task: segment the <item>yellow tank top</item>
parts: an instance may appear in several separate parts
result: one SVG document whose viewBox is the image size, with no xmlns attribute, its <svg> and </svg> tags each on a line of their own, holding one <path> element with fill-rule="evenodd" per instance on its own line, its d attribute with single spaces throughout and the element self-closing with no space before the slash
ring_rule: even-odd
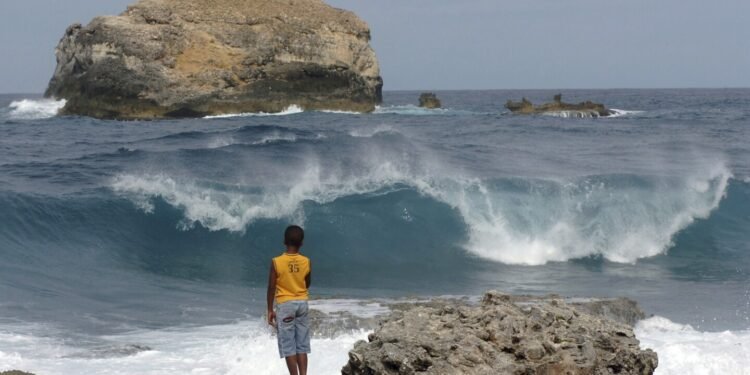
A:
<svg viewBox="0 0 750 375">
<path fill-rule="evenodd" d="M 295 300 L 308 300 L 308 291 L 305 280 L 306 276 L 310 273 L 310 259 L 300 254 L 291 254 L 285 253 L 280 256 L 273 258 L 273 263 L 277 277 L 275 299 L 277 304 Z"/>
</svg>

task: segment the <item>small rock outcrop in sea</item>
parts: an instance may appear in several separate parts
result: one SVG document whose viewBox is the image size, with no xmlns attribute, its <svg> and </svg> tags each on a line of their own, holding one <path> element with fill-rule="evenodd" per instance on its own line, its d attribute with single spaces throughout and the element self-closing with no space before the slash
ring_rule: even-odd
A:
<svg viewBox="0 0 750 375">
<path fill-rule="evenodd" d="M 331 7 L 320 0 L 140 0 L 120 15 L 95 17 L 86 27 L 78 24 L 69 27 L 56 49 L 57 66 L 45 96 L 68 100 L 61 113 L 120 119 L 144 119 L 199 116 L 247 112 L 279 112 L 292 105 L 308 109 L 323 109 L 365 112 L 372 111 L 382 98 L 382 81 L 376 56 L 370 45 L 370 27 L 353 13 Z"/>
<path fill-rule="evenodd" d="M 513 113 L 520 114 L 554 114 L 563 115 L 567 117 L 604 117 L 612 115 L 616 113 L 602 104 L 589 101 L 574 104 L 562 102 L 562 95 L 557 93 L 554 97 L 553 102 L 535 106 L 532 102 L 524 98 L 519 102 L 507 101 L 505 107 Z"/>
<path fill-rule="evenodd" d="M 584 312 L 581 306 L 575 307 L 561 299 L 552 298 L 546 299 L 520 298 L 489 291 L 480 304 L 475 306 L 447 301 L 441 305 L 418 306 L 395 312 L 383 321 L 378 329 L 369 336 L 369 342 L 359 341 L 349 355 L 349 361 L 342 370 L 344 375 L 413 374 L 417 373 L 449 375 L 456 374 L 537 374 L 562 375 L 585 374 L 653 374 L 658 362 L 656 353 L 650 350 L 641 350 L 632 329 L 629 325 L 588 313 L 605 310 L 625 320 L 643 313 L 621 310 L 630 304 L 620 303 L 615 309 L 604 308 L 600 300 L 598 306 Z"/>
<path fill-rule="evenodd" d="M 34 374 L 17 370 L 11 370 L 7 371 L 0 371 L 0 375 L 34 375 Z"/>
<path fill-rule="evenodd" d="M 441 108 L 441 102 L 434 93 L 422 93 L 419 98 L 419 107 L 431 109 Z"/>
</svg>

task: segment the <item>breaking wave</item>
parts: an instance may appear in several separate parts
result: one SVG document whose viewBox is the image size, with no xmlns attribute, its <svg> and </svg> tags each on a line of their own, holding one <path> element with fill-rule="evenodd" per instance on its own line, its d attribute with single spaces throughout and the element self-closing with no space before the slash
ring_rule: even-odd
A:
<svg viewBox="0 0 750 375">
<path fill-rule="evenodd" d="M 51 118 L 57 115 L 60 109 L 61 109 L 66 105 L 66 100 L 42 99 L 35 100 L 29 99 L 25 99 L 11 102 L 9 106 L 10 110 L 9 115 L 11 119 L 27 120 Z"/>
<path fill-rule="evenodd" d="M 113 190 L 130 198 L 139 207 L 147 212 L 153 212 L 154 208 L 152 199 L 158 197 L 170 204 L 183 210 L 186 220 L 180 225 L 184 228 L 188 228 L 198 222 L 205 227 L 214 230 L 226 230 L 241 232 L 250 224 L 259 219 L 273 219 L 290 218 L 303 223 L 305 219 L 301 203 L 308 201 L 325 204 L 342 197 L 371 193 L 401 183 L 408 178 L 390 163 L 376 166 L 364 175 L 350 175 L 345 177 L 323 173 L 321 166 L 312 164 L 305 168 L 305 172 L 296 178 L 296 183 L 292 186 L 272 186 L 259 189 L 251 187 L 239 190 L 226 186 L 218 189 L 216 183 L 203 183 L 195 181 L 184 181 L 164 174 L 150 175 L 139 175 L 125 174 L 116 176 L 112 183 Z"/>
<path fill-rule="evenodd" d="M 661 254 L 672 246 L 672 238 L 696 219 L 707 218 L 724 196 L 731 173 L 722 166 L 701 177 L 675 178 L 645 177 L 626 175 L 589 176 L 575 181 L 518 180 L 475 183 L 442 199 L 454 203 L 469 226 L 469 240 L 467 247 L 478 255 L 509 264 L 539 265 L 551 261 L 563 261 L 591 256 L 601 256 L 613 262 L 630 263 L 638 259 Z"/>
<path fill-rule="evenodd" d="M 300 222 L 306 221 L 305 202 L 327 205 L 341 198 L 370 195 L 384 196 L 401 189 L 413 190 L 439 204 L 450 206 L 465 223 L 467 236 L 463 247 L 474 255 L 508 264 L 540 265 L 549 262 L 596 256 L 615 262 L 628 263 L 663 253 L 671 247 L 673 237 L 697 219 L 706 219 L 724 197 L 731 174 L 723 164 L 693 176 L 675 177 L 621 175 L 601 175 L 565 180 L 506 178 L 486 180 L 456 177 L 440 178 L 394 163 L 374 162 L 367 168 L 345 174 L 327 173 L 317 164 L 309 164 L 293 186 L 228 186 L 160 174 L 121 174 L 114 179 L 111 186 L 114 191 L 128 198 L 146 212 L 154 212 L 154 199 L 159 198 L 184 212 L 183 228 L 190 228 L 197 223 L 211 230 L 243 231 L 256 220 L 288 218 Z"/>
</svg>

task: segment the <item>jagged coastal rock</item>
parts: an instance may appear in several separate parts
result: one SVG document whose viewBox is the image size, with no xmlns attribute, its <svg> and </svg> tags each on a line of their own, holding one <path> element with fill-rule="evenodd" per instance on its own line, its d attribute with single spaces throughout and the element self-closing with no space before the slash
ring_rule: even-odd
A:
<svg viewBox="0 0 750 375">
<path fill-rule="evenodd" d="M 434 93 L 422 93 L 419 98 L 419 107 L 431 109 L 441 108 L 441 102 Z"/>
<path fill-rule="evenodd" d="M 376 56 L 370 45 L 370 31 L 368 25 L 353 13 L 328 6 L 321 0 L 140 0 L 120 15 L 95 17 L 86 27 L 79 24 L 69 26 L 56 50 L 57 66 L 45 96 L 68 100 L 61 113 L 113 119 L 145 119 L 199 116 L 247 112 L 279 112 L 292 105 L 308 109 L 325 109 L 364 112 L 372 111 L 382 99 L 382 81 Z"/>
<path fill-rule="evenodd" d="M 359 341 L 349 355 L 349 361 L 341 372 L 346 375 L 413 374 L 417 373 L 449 375 L 456 374 L 546 374 L 550 375 L 601 374 L 644 375 L 653 373 L 658 363 L 656 352 L 641 349 L 631 327 L 621 322 L 643 316 L 635 304 L 624 300 L 594 301 L 596 305 L 589 303 L 569 303 L 557 298 L 540 299 L 515 297 L 489 291 L 478 305 L 449 302 L 424 306 L 416 305 L 409 309 L 393 312 L 369 338 L 369 342 Z M 605 315 L 591 315 L 598 312 Z"/>
<path fill-rule="evenodd" d="M 17 370 L 12 370 L 8 371 L 0 371 L 0 375 L 34 375 L 34 374 Z"/>
<path fill-rule="evenodd" d="M 589 101 L 574 104 L 562 102 L 562 98 L 561 94 L 556 94 L 554 98 L 553 102 L 535 106 L 532 102 L 524 98 L 519 102 L 507 101 L 505 107 L 515 114 L 558 114 L 570 117 L 606 117 L 617 113 L 602 104 Z"/>
</svg>

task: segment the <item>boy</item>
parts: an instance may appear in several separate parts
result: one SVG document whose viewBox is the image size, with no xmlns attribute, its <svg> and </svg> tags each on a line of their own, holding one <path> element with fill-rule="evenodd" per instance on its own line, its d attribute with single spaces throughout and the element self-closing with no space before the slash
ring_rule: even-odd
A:
<svg viewBox="0 0 750 375">
<path fill-rule="evenodd" d="M 307 355 L 310 351 L 310 335 L 308 321 L 308 291 L 311 281 L 311 275 L 310 260 L 299 253 L 303 244 L 304 232 L 301 227 L 293 225 L 286 228 L 284 235 L 284 244 L 287 250 L 281 255 L 272 259 L 270 270 L 267 294 L 268 318 L 268 324 L 277 328 L 278 347 L 281 358 L 285 358 L 290 375 L 307 375 Z M 274 298 L 276 303 L 276 312 L 273 308 Z"/>
</svg>

